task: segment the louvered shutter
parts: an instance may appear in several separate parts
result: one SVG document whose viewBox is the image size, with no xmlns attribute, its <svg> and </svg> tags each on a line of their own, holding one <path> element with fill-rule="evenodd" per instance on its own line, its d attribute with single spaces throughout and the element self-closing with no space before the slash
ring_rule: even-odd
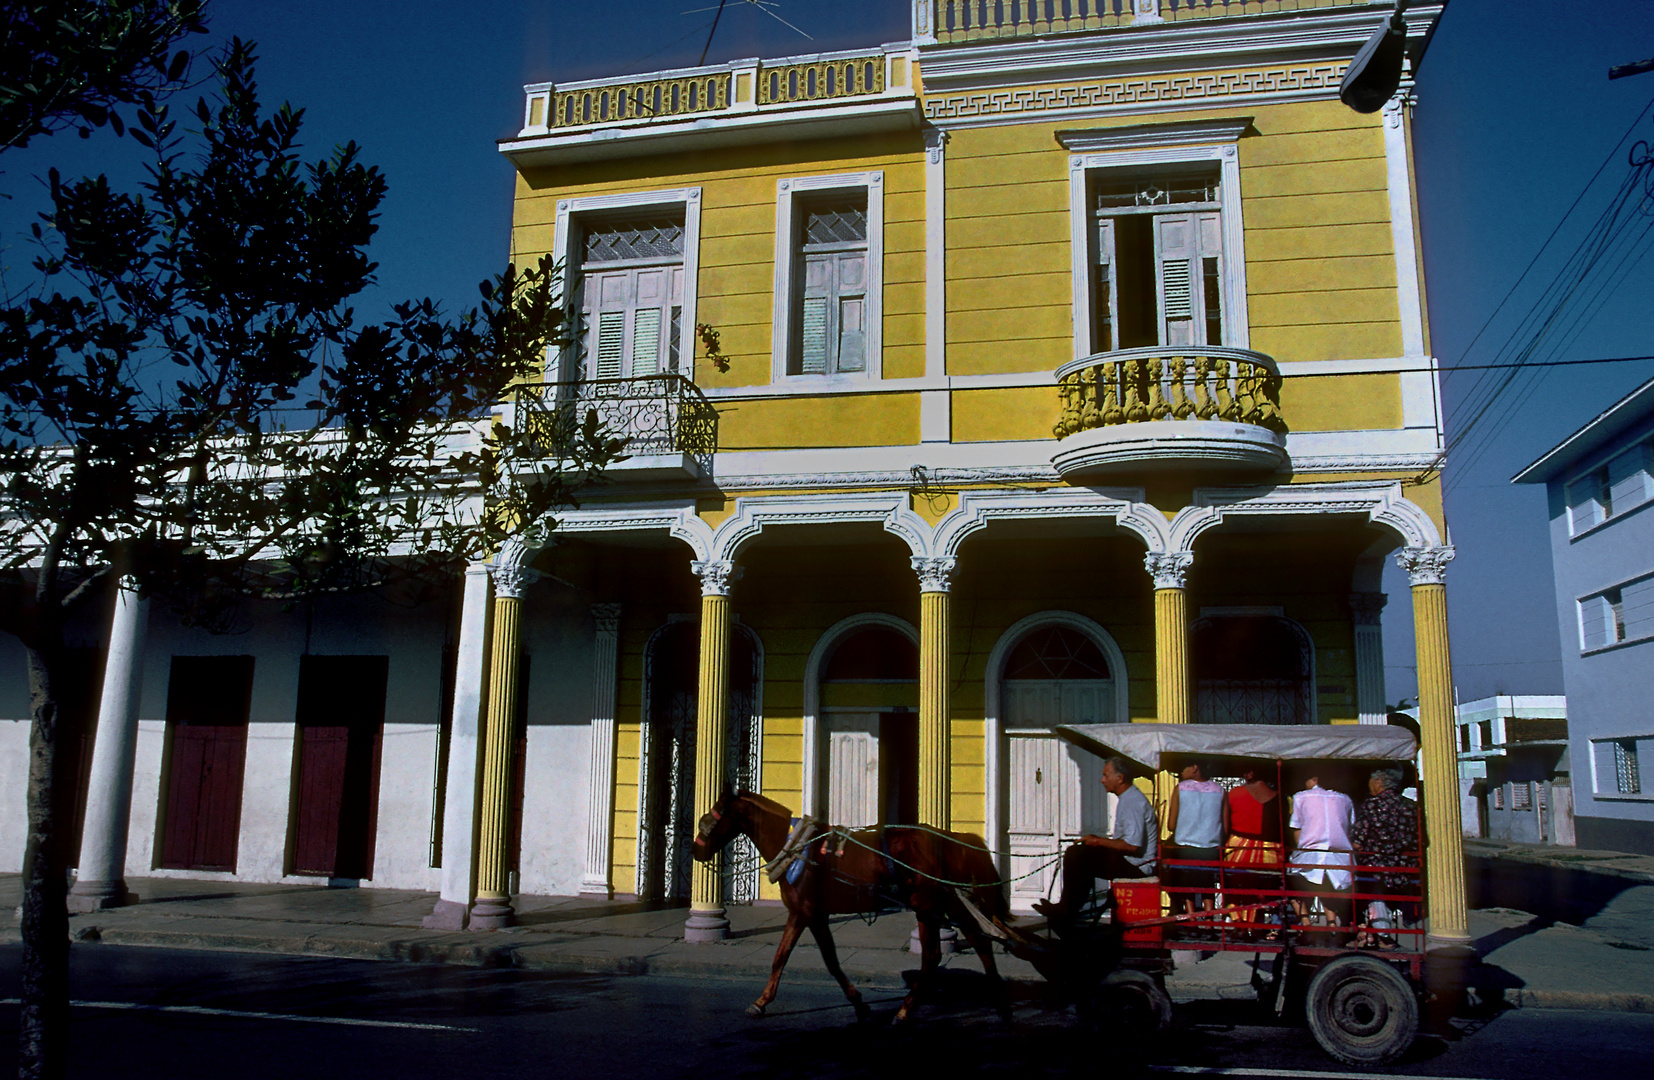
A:
<svg viewBox="0 0 1654 1080">
<path fill-rule="evenodd" d="M 1093 352 L 1113 351 L 1116 347 L 1115 314 L 1119 304 L 1116 282 L 1116 259 L 1115 226 L 1113 219 L 1101 218 L 1096 221 L 1096 244 L 1091 296 L 1092 312 L 1091 348 Z"/>
<path fill-rule="evenodd" d="M 866 256 L 863 252 L 840 254 L 835 262 L 838 316 L 835 370 L 841 372 L 860 372 L 866 370 L 865 281 Z"/>
<path fill-rule="evenodd" d="M 1608 481 L 1611 504 L 1616 514 L 1647 501 L 1650 497 L 1649 453 L 1651 448 L 1646 443 L 1623 453 L 1611 461 L 1608 467 Z"/>
<path fill-rule="evenodd" d="M 1621 586 L 1621 612 L 1626 640 L 1654 636 L 1654 576 Z"/>
<path fill-rule="evenodd" d="M 1580 611 L 1582 642 L 1583 648 L 1588 650 L 1603 647 L 1614 642 L 1614 631 L 1613 614 L 1607 597 L 1599 595 L 1580 601 Z"/>
<path fill-rule="evenodd" d="M 1162 345 L 1183 346 L 1209 343 L 1221 320 L 1222 262 L 1221 217 L 1216 211 L 1155 216 L 1156 251 L 1159 267 L 1159 295 L 1162 318 Z"/>
<path fill-rule="evenodd" d="M 636 270 L 635 294 L 637 303 L 633 310 L 629 377 L 655 375 L 660 369 L 663 291 L 666 281 L 666 272 L 662 270 Z"/>
<path fill-rule="evenodd" d="M 800 373 L 805 374 L 825 374 L 828 367 L 829 345 L 829 309 L 833 300 L 834 256 L 829 253 L 804 256 L 804 285 L 801 314 Z"/>
<path fill-rule="evenodd" d="M 1597 499 L 1598 483 L 1596 476 L 1592 475 L 1581 478 L 1567 485 L 1566 491 L 1569 508 L 1570 534 L 1577 534 L 1603 521 L 1602 507 Z"/>
</svg>

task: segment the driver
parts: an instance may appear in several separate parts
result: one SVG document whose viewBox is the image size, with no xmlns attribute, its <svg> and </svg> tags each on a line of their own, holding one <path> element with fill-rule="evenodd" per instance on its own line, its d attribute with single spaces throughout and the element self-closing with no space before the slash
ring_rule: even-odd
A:
<svg viewBox="0 0 1654 1080">
<path fill-rule="evenodd" d="M 1044 899 L 1034 904 L 1034 910 L 1046 918 L 1054 928 L 1071 923 L 1080 906 L 1090 894 L 1094 878 L 1136 878 L 1150 876 L 1155 872 L 1160 828 L 1157 816 L 1147 797 L 1133 785 L 1127 774 L 1130 767 L 1124 758 L 1115 755 L 1105 761 L 1102 772 L 1102 786 L 1118 798 L 1110 837 L 1085 834 L 1064 853 L 1061 897 L 1056 903 Z"/>
</svg>

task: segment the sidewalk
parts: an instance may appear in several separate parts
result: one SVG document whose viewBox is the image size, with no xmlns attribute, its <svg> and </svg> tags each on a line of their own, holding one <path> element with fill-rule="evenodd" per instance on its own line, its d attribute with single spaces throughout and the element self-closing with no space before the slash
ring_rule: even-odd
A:
<svg viewBox="0 0 1654 1080">
<path fill-rule="evenodd" d="M 646 974 L 737 978 L 752 982 L 756 994 L 768 972 L 786 915 L 780 906 L 731 907 L 732 937 L 723 943 L 692 945 L 680 940 L 686 909 L 580 898 L 519 897 L 520 926 L 489 933 L 430 931 L 420 927 L 435 898 L 426 892 L 135 878 L 129 884 L 140 897 L 139 904 L 71 918 L 71 933 L 77 942 L 515 968 L 585 974 Z M 1481 997 L 1520 1007 L 1612 1009 L 1654 1013 L 1654 858 L 1467 840 L 1467 869 L 1473 896 L 1493 878 L 1496 885 L 1513 875 L 1539 879 L 1524 886 L 1541 900 L 1556 877 L 1586 885 L 1571 889 L 1571 902 L 1584 918 L 1566 922 L 1549 910 L 1485 906 L 1471 912 L 1471 934 L 1484 966 L 1473 980 Z M 852 981 L 872 987 L 898 987 L 919 960 L 905 949 L 914 922 L 906 914 L 885 916 L 870 924 L 852 916 L 834 922 L 840 961 Z M 1180 966 L 1167 982 L 1175 1000 L 1252 998 L 1250 954 L 1228 953 Z M 828 980 L 819 952 L 806 934 L 787 966 L 788 981 Z M 1041 981 L 1029 964 L 1000 953 L 998 967 L 1011 980 Z M 0 910 L 15 910 L 20 898 L 18 876 L 0 875 Z M 978 958 L 968 950 L 943 959 L 949 968 L 979 972 Z M 17 941 L 15 916 L 0 933 L 0 940 Z"/>
</svg>

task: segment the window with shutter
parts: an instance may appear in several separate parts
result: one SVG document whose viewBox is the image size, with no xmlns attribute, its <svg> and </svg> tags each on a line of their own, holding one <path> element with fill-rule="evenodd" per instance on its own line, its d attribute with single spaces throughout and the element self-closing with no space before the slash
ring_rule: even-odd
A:
<svg viewBox="0 0 1654 1080">
<path fill-rule="evenodd" d="M 580 371 L 585 378 L 608 379 L 645 377 L 678 369 L 683 297 L 683 221 L 650 217 L 642 220 L 586 222 L 581 247 L 582 263 L 579 290 L 582 317 Z"/>
<path fill-rule="evenodd" d="M 1090 296 L 1092 352 L 1160 345 L 1223 345 L 1225 338 L 1223 235 L 1217 169 L 1142 176 L 1099 174 L 1092 183 L 1093 217 Z"/>
<path fill-rule="evenodd" d="M 1586 651 L 1606 647 L 1623 639 L 1623 610 L 1620 591 L 1615 589 L 1580 600 L 1580 615 L 1582 648 Z"/>
<path fill-rule="evenodd" d="M 867 340 L 866 309 L 868 246 L 868 217 L 866 196 L 841 196 L 801 203 L 798 219 L 797 258 L 799 263 L 796 332 L 787 369 L 790 375 L 826 375 L 858 373 L 867 371 Z"/>
<path fill-rule="evenodd" d="M 1621 454 L 1612 460 L 1607 467 L 1606 481 L 1612 513 L 1622 513 L 1649 500 L 1654 494 L 1651 488 L 1650 465 L 1650 445 L 1643 444 Z"/>
</svg>

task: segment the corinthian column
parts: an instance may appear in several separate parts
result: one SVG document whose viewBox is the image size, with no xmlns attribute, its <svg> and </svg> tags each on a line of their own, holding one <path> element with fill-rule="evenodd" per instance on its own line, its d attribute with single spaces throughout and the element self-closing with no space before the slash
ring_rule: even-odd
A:
<svg viewBox="0 0 1654 1080">
<path fill-rule="evenodd" d="M 148 601 L 140 598 L 130 580 L 124 580 L 117 592 L 101 694 L 77 878 L 68 900 L 70 912 L 87 912 L 121 905 L 128 901 L 124 873 L 132 793 L 139 700 L 141 694 Z"/>
<path fill-rule="evenodd" d="M 581 886 L 581 894 L 612 898 L 611 874 L 613 786 L 615 746 L 616 661 L 621 604 L 595 604 L 591 609 L 595 624 L 593 680 L 594 692 L 591 725 L 591 758 L 586 867 Z"/>
<path fill-rule="evenodd" d="M 498 929 L 514 923 L 514 912 L 510 902 L 508 857 L 514 724 L 517 708 L 517 687 L 520 650 L 520 600 L 527 569 L 516 561 L 507 561 L 491 567 L 494 589 L 491 665 L 483 759 L 483 778 L 479 835 L 477 896 L 468 922 L 472 929 Z"/>
<path fill-rule="evenodd" d="M 694 785 L 696 806 L 704 813 L 712 808 L 721 794 L 726 774 L 730 622 L 729 589 L 736 572 L 730 560 L 710 560 L 691 563 L 702 584 Z M 727 939 L 730 924 L 725 916 L 721 855 L 693 865 L 691 883 L 691 913 L 685 924 L 685 940 L 695 943 Z"/>
<path fill-rule="evenodd" d="M 944 830 L 951 827 L 950 688 L 948 674 L 950 659 L 950 588 L 957 561 L 951 557 L 915 557 L 911 560 L 920 584 L 920 688 L 918 767 L 919 776 L 918 809 L 920 822 Z"/>
<path fill-rule="evenodd" d="M 1191 717 L 1186 576 L 1193 559 L 1192 552 L 1146 553 L 1144 566 L 1154 580 L 1155 645 L 1156 651 L 1157 719 L 1163 723 L 1188 723 Z"/>
<path fill-rule="evenodd" d="M 1421 786 L 1426 824 L 1425 883 L 1428 906 L 1428 940 L 1432 945 L 1459 946 L 1469 942 L 1462 841 L 1462 829 L 1454 732 L 1455 724 L 1445 591 L 1445 568 L 1456 552 L 1451 545 L 1406 548 L 1397 553 L 1397 563 L 1408 572 L 1412 589 L 1415 627 L 1421 743 Z"/>
</svg>

